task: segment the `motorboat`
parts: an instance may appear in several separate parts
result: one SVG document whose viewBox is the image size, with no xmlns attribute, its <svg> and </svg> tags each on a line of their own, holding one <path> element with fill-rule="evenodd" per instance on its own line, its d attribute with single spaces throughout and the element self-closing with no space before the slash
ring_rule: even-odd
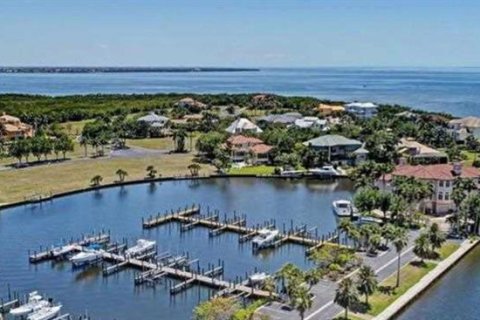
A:
<svg viewBox="0 0 480 320">
<path fill-rule="evenodd" d="M 37 293 L 39 292 L 35 291 L 32 291 L 28 296 L 27 302 L 24 304 L 16 308 L 11 309 L 10 312 L 11 315 L 17 317 L 24 316 L 36 311 L 42 308 L 49 306 L 49 305 L 48 301 L 44 300 L 42 296 Z"/>
<path fill-rule="evenodd" d="M 136 245 L 130 248 L 125 251 L 125 256 L 128 257 L 134 257 L 147 253 L 151 251 L 155 248 L 156 244 L 156 241 L 149 240 L 143 239 L 138 239 Z"/>
<path fill-rule="evenodd" d="M 253 247 L 255 249 L 259 249 L 267 247 L 273 244 L 277 237 L 279 233 L 279 231 L 275 229 L 262 229 L 258 231 L 258 235 L 254 237 L 252 241 Z"/>
<path fill-rule="evenodd" d="M 270 276 L 264 272 L 257 272 L 259 273 L 255 273 L 250 276 L 249 277 L 249 281 L 251 284 L 255 284 L 262 283 Z"/>
<path fill-rule="evenodd" d="M 50 320 L 54 318 L 59 314 L 62 307 L 62 305 L 57 305 L 53 306 L 47 306 L 42 308 L 35 312 L 30 314 L 27 318 L 27 320 Z"/>
<path fill-rule="evenodd" d="M 75 246 L 73 245 L 67 245 L 58 247 L 52 249 L 52 256 L 55 258 L 62 257 L 66 255 L 67 255 L 74 250 L 75 250 Z"/>
<path fill-rule="evenodd" d="M 379 218 L 371 216 L 361 216 L 358 221 L 359 224 L 382 224 L 383 222 L 383 220 Z"/>
<path fill-rule="evenodd" d="M 336 200 L 338 201 L 333 201 L 332 205 L 334 213 L 339 217 L 358 217 L 358 212 L 357 210 L 351 201 L 347 200 Z"/>
<path fill-rule="evenodd" d="M 310 173 L 314 176 L 327 177 L 336 177 L 340 175 L 340 174 L 333 166 L 327 165 L 320 168 L 316 168 L 310 169 L 307 171 Z"/>
<path fill-rule="evenodd" d="M 91 249 L 86 249 L 86 250 L 76 254 L 70 258 L 70 262 L 75 266 L 79 266 L 88 264 L 98 260 L 101 259 L 103 254 L 102 251 Z"/>
</svg>

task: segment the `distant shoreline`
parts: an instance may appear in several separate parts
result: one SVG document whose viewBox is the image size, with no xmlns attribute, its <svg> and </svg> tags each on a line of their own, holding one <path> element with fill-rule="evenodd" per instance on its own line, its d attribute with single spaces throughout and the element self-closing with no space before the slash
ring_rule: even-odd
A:
<svg viewBox="0 0 480 320">
<path fill-rule="evenodd" d="M 250 72 L 252 71 L 257 72 L 261 70 L 257 68 L 250 68 L 206 67 L 87 67 L 71 67 L 65 66 L 63 67 L 0 67 L 0 73 L 138 73 L 149 72 L 153 73 L 168 72 L 179 72 L 183 73 L 190 72 Z"/>
</svg>

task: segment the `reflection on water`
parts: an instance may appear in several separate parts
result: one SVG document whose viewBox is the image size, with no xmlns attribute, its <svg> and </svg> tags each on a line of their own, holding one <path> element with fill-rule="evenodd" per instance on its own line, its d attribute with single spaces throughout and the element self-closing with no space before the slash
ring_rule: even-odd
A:
<svg viewBox="0 0 480 320">
<path fill-rule="evenodd" d="M 88 192 L 32 206 L 26 206 L 5 210 L 0 217 L 0 291 L 8 284 L 24 293 L 36 289 L 46 292 L 64 304 L 66 313 L 82 314 L 86 310 L 97 319 L 138 319 L 138 310 L 142 311 L 142 319 L 156 319 L 183 320 L 191 317 L 191 311 L 198 302 L 211 296 L 214 292 L 208 288 L 197 286 L 175 297 L 170 296 L 168 286 L 175 280 L 167 279 L 154 287 L 135 287 L 133 281 L 135 270 L 124 270 L 105 279 L 99 267 L 73 271 L 69 263 L 45 263 L 31 266 L 27 261 L 27 251 L 54 244 L 60 244 L 63 240 L 103 228 L 110 231 L 114 241 L 127 240 L 131 244 L 141 237 L 156 240 L 159 253 L 168 251 L 173 254 L 188 252 L 192 259 L 200 258 L 200 268 L 207 268 L 209 263 L 217 264 L 219 259 L 224 261 L 226 279 L 236 279 L 256 270 L 273 273 L 287 262 L 294 262 L 304 269 L 312 266 L 305 256 L 305 248 L 299 245 L 290 244 L 253 254 L 250 243 L 239 243 L 237 234 L 225 233 L 212 238 L 204 228 L 195 228 L 187 232 L 180 232 L 179 224 L 173 223 L 149 230 L 142 230 L 140 218 L 195 203 L 220 211 L 220 215 L 246 214 L 248 225 L 260 224 L 267 220 L 275 219 L 278 227 L 306 224 L 310 227 L 317 227 L 319 234 L 331 231 L 337 223 L 331 209 L 331 201 L 341 198 L 351 198 L 352 186 L 346 179 L 335 183 L 316 181 L 261 180 L 252 178 L 221 179 L 208 180 L 149 183 Z"/>
</svg>

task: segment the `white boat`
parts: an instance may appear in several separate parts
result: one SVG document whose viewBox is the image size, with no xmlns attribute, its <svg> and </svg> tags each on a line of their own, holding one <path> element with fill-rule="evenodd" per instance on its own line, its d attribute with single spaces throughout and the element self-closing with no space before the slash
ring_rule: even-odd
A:
<svg viewBox="0 0 480 320">
<path fill-rule="evenodd" d="M 27 318 L 27 320 L 49 320 L 55 318 L 59 314 L 62 307 L 62 305 L 58 305 L 54 306 L 49 306 L 42 308 L 35 312 L 30 314 Z"/>
<path fill-rule="evenodd" d="M 87 250 L 81 252 L 75 255 L 70 258 L 70 261 L 73 265 L 78 266 L 88 264 L 98 260 L 102 258 L 102 252 L 98 250 L 91 250 L 87 249 Z"/>
<path fill-rule="evenodd" d="M 66 255 L 71 252 L 75 249 L 75 246 L 73 245 L 64 245 L 66 246 L 57 247 L 52 249 L 52 253 L 53 257 L 61 257 Z"/>
<path fill-rule="evenodd" d="M 308 172 L 315 176 L 328 177 L 335 177 L 340 175 L 340 173 L 332 166 L 324 166 L 320 168 L 315 168 L 307 170 L 310 171 Z"/>
<path fill-rule="evenodd" d="M 338 201 L 333 201 L 332 205 L 334 213 L 338 216 L 341 217 L 358 217 L 358 212 L 356 208 L 354 206 L 351 201 L 347 200 L 336 200 Z"/>
<path fill-rule="evenodd" d="M 361 216 L 358 221 L 359 224 L 382 224 L 383 222 L 383 220 L 382 219 L 370 216 Z"/>
<path fill-rule="evenodd" d="M 255 284 L 264 282 L 269 276 L 266 273 L 262 272 L 258 272 L 260 273 L 255 273 L 250 276 L 249 277 L 249 281 L 251 284 Z"/>
<path fill-rule="evenodd" d="M 43 297 L 36 291 L 29 293 L 28 299 L 26 303 L 16 308 L 14 308 L 10 310 L 10 314 L 13 316 L 24 316 L 28 314 L 36 311 L 44 307 L 50 306 L 49 305 L 48 301 L 43 300 Z"/>
<path fill-rule="evenodd" d="M 133 257 L 141 255 L 147 253 L 151 251 L 155 248 L 156 244 L 156 241 L 149 240 L 143 239 L 138 239 L 136 245 L 126 250 L 125 253 L 126 257 Z"/>
<path fill-rule="evenodd" d="M 266 229 L 262 229 L 258 231 L 258 235 L 254 237 L 252 241 L 253 247 L 255 249 L 259 249 L 267 247 L 273 244 L 275 241 L 279 233 L 279 231 L 274 229 L 275 230 Z"/>
</svg>

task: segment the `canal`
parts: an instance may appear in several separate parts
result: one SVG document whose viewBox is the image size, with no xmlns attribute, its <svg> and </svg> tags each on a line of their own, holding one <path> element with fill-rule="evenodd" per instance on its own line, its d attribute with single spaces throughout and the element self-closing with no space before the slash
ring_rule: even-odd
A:
<svg viewBox="0 0 480 320">
<path fill-rule="evenodd" d="M 465 320 L 476 320 L 480 318 L 478 308 L 480 293 L 480 247 L 478 246 L 466 256 L 452 269 L 443 277 L 440 279 L 401 314 L 396 318 L 399 320 L 423 320 L 434 319 Z"/>
<path fill-rule="evenodd" d="M 309 180 L 290 181 L 247 178 L 220 178 L 198 181 L 176 181 L 120 187 L 82 193 L 33 206 L 25 206 L 4 210 L 0 216 L 0 289 L 5 293 L 7 284 L 24 293 L 35 289 L 54 297 L 65 305 L 64 311 L 79 315 L 86 311 L 96 319 L 136 319 L 141 312 L 142 319 L 189 319 L 193 308 L 200 301 L 209 297 L 211 293 L 207 288 L 195 287 L 173 298 L 165 286 L 149 287 L 135 287 L 133 282 L 134 270 L 127 270 L 104 279 L 99 269 L 92 268 L 73 272 L 69 263 L 45 263 L 37 265 L 29 265 L 27 257 L 28 251 L 43 246 L 57 244 L 63 239 L 69 239 L 94 230 L 109 229 L 114 239 L 128 238 L 129 244 L 139 238 L 156 239 L 159 252 L 169 251 L 173 253 L 188 251 L 191 258 L 199 258 L 202 266 L 224 259 L 226 279 L 234 279 L 256 269 L 267 272 L 273 272 L 287 262 L 293 262 L 304 268 L 309 267 L 309 263 L 305 258 L 304 247 L 297 245 L 285 245 L 277 249 L 256 254 L 252 253 L 250 243 L 238 244 L 238 235 L 226 233 L 215 238 L 208 238 L 208 229 L 196 228 L 186 233 L 180 233 L 177 224 L 170 224 L 151 230 L 141 230 L 141 218 L 157 212 L 162 212 L 195 203 L 232 215 L 234 211 L 239 214 L 246 214 L 248 224 L 257 224 L 269 219 L 276 219 L 277 226 L 290 225 L 292 219 L 296 225 L 306 224 L 310 227 L 317 227 L 319 234 L 330 232 L 336 227 L 336 220 L 331 209 L 331 201 L 343 198 L 351 198 L 353 189 L 350 181 L 325 182 Z"/>
</svg>

